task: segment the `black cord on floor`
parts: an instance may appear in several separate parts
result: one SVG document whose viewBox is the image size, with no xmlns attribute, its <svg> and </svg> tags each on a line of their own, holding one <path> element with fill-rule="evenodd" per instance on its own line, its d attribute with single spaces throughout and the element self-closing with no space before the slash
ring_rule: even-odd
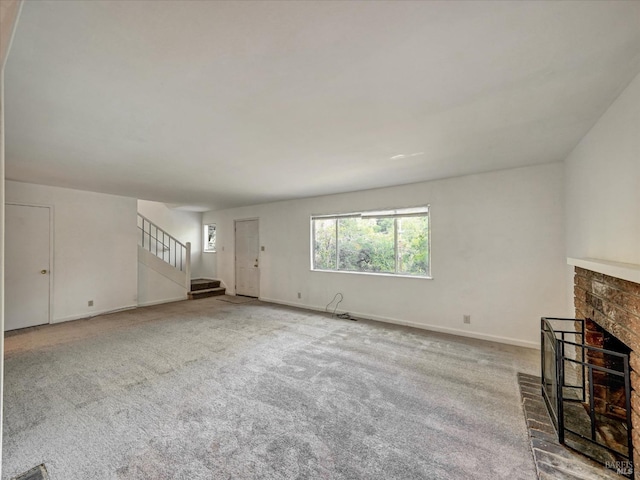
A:
<svg viewBox="0 0 640 480">
<path fill-rule="evenodd" d="M 336 312 L 339 304 L 343 301 L 344 297 L 342 293 L 338 292 L 329 303 L 325 308 L 325 312 L 329 313 L 329 308 L 331 304 L 335 302 L 338 296 L 340 296 L 339 300 L 336 304 L 334 308 L 332 313 L 332 317 L 338 317 L 336 318 L 346 319 L 354 321 L 358 320 L 354 318 L 347 312 L 336 315 Z"/>
<path fill-rule="evenodd" d="M 325 312 L 329 313 L 329 306 L 335 301 L 338 296 L 340 296 L 340 300 L 336 303 L 334 310 L 333 308 L 332 316 L 335 316 L 338 306 L 342 301 L 344 297 L 343 296 L 339 291 L 327 305 L 325 308 Z"/>
</svg>

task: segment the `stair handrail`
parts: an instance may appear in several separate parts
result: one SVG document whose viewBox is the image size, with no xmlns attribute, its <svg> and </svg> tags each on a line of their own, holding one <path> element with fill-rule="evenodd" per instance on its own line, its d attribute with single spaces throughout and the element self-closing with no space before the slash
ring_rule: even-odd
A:
<svg viewBox="0 0 640 480">
<path fill-rule="evenodd" d="M 190 289 L 190 263 L 191 242 L 183 243 L 143 215 L 138 212 L 138 217 L 142 222 L 138 224 L 138 228 L 141 232 L 141 247 L 186 274 L 186 281 L 185 285 L 188 290 Z M 162 252 L 158 252 L 158 245 L 162 245 Z M 152 233 L 152 226 L 155 231 L 155 237 Z M 166 258 L 165 253 L 168 253 L 168 259 Z M 160 235 L 162 235 L 162 240 L 159 239 Z M 173 242 L 173 249 L 170 248 Z M 144 227 L 148 224 L 148 229 Z M 145 237 L 147 241 L 145 246 Z M 172 259 L 172 251 L 173 253 L 173 262 Z"/>
<path fill-rule="evenodd" d="M 186 248 L 186 245 L 181 242 L 177 239 L 168 233 L 163 229 L 143 215 L 139 213 L 138 212 L 138 217 L 140 217 L 141 218 L 152 226 L 166 234 L 167 236 L 181 246 Z"/>
</svg>

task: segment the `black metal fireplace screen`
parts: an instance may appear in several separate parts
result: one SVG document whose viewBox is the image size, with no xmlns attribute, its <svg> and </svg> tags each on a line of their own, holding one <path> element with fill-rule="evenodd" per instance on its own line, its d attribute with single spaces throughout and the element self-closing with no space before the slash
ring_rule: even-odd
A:
<svg viewBox="0 0 640 480">
<path fill-rule="evenodd" d="M 542 394 L 560 443 L 569 447 L 628 477 L 633 477 L 631 423 L 631 397 L 629 355 L 585 344 L 585 320 L 543 317 L 541 321 L 541 346 Z M 609 411 L 603 407 L 603 400 L 595 394 L 610 388 L 601 386 L 603 380 L 611 385 L 623 406 Z"/>
</svg>

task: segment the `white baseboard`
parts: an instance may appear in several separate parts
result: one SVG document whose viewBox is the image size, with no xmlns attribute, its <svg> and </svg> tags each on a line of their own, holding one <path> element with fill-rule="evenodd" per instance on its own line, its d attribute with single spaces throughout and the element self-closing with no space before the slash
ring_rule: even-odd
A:
<svg viewBox="0 0 640 480">
<path fill-rule="evenodd" d="M 357 312 L 350 312 L 354 317 L 358 318 L 411 327 L 425 330 L 483 340 L 529 348 L 540 349 L 539 343 L 527 341 L 477 332 L 461 330 L 453 328 L 407 321 L 393 318 L 380 316 Z M 55 319 L 50 323 L 59 323 L 93 317 L 143 307 L 186 300 L 185 296 L 175 298 L 143 303 L 136 305 L 131 305 L 116 309 L 87 313 Z M 290 306 L 308 310 L 325 312 L 325 307 L 316 306 L 293 302 L 282 301 L 282 300 L 260 297 L 260 301 Z"/>
<path fill-rule="evenodd" d="M 110 309 L 74 315 L 51 320 L 51 324 L 63 323 L 64 322 L 92 318 L 98 316 L 110 314 L 135 309 L 139 307 L 143 307 L 188 300 L 188 298 L 185 294 L 185 296 L 146 302 L 115 309 Z"/>
<path fill-rule="evenodd" d="M 138 307 L 138 305 L 132 305 L 114 309 L 110 309 L 98 311 L 86 312 L 81 314 L 73 315 L 65 317 L 53 319 L 50 324 L 55 324 L 70 321 L 90 318 L 101 315 L 109 314 L 134 309 Z"/>
<path fill-rule="evenodd" d="M 138 304 L 138 307 L 143 307 L 156 305 L 175 302 L 188 300 L 188 296 L 184 296 L 180 297 L 175 297 L 167 299 L 158 300 L 143 302 Z"/>
<path fill-rule="evenodd" d="M 399 325 L 412 327 L 425 330 L 483 340 L 505 344 L 535 349 L 540 350 L 540 345 L 535 342 L 521 340 L 508 337 L 499 336 L 435 325 L 413 322 L 392 318 L 350 311 L 351 315 L 356 318 L 371 320 Z M 266 302 L 285 305 L 310 310 L 325 312 L 325 307 L 313 306 L 300 303 L 282 301 L 280 300 L 260 297 L 259 300 Z"/>
</svg>

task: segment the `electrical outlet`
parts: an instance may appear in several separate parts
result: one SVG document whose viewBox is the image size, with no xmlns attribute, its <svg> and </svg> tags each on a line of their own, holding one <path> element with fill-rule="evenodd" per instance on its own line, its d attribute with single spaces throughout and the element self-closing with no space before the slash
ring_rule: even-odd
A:
<svg viewBox="0 0 640 480">
<path fill-rule="evenodd" d="M 265 247 L 263 246 L 261 246 L 261 251 L 265 251 Z"/>
<path fill-rule="evenodd" d="M 472 323 L 471 322 L 471 316 L 469 315 L 463 315 L 463 323 L 468 324 Z"/>
<path fill-rule="evenodd" d="M 89 300 L 88 302 L 88 306 L 90 307 L 94 306 L 94 302 L 93 300 Z"/>
<path fill-rule="evenodd" d="M 297 294 L 297 298 L 300 299 L 301 299 L 301 292 L 298 292 Z"/>
</svg>

